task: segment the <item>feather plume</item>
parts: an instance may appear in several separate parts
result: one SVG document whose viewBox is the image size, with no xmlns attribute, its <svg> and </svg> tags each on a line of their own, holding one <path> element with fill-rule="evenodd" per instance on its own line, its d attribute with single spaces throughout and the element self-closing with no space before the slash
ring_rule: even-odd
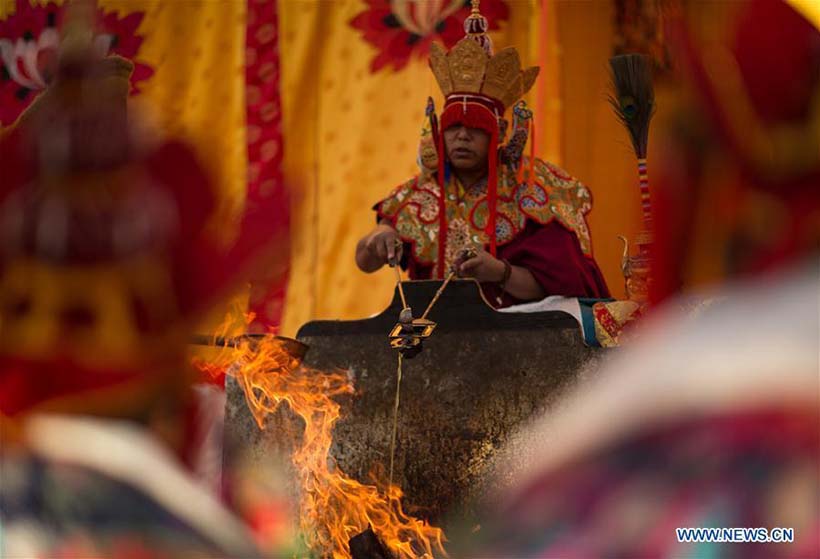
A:
<svg viewBox="0 0 820 559">
<path fill-rule="evenodd" d="M 626 54 L 613 57 L 609 60 L 612 72 L 612 80 L 614 93 L 608 98 L 617 116 L 626 128 L 629 134 L 636 154 L 639 159 L 646 157 L 650 122 L 655 110 L 654 95 L 650 65 L 645 56 L 638 54 Z"/>
</svg>

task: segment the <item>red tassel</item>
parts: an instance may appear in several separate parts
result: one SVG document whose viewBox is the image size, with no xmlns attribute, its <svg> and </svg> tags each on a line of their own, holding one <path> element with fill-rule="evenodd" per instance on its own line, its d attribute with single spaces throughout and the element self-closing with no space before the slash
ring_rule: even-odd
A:
<svg viewBox="0 0 820 559">
<path fill-rule="evenodd" d="M 439 134 L 437 139 L 438 161 L 437 181 L 439 186 L 439 240 L 437 264 L 437 276 L 440 280 L 444 278 L 445 260 L 445 251 L 447 239 L 447 230 L 445 180 L 445 166 L 446 154 L 444 148 L 443 134 Z"/>
<path fill-rule="evenodd" d="M 520 161 L 518 167 L 516 175 L 516 185 L 524 184 L 524 166 L 523 155 Z M 531 121 L 528 120 L 526 123 L 527 133 L 528 138 L 530 134 L 531 125 Z M 522 150 L 523 153 L 523 147 Z"/>
<path fill-rule="evenodd" d="M 471 128 L 478 128 L 486 131 L 491 136 L 488 157 L 488 192 L 487 199 L 489 214 L 489 221 L 484 231 L 489 236 L 490 252 L 495 257 L 497 252 L 497 243 L 495 230 L 497 221 L 497 193 L 498 183 L 497 166 L 499 133 L 498 118 L 491 108 L 484 104 L 464 98 L 454 97 L 455 100 L 446 104 L 440 118 L 440 130 L 444 131 L 453 125 L 458 124 Z M 439 269 L 443 278 L 443 244 L 446 239 L 446 218 L 442 218 L 442 229 L 444 236 L 440 233 L 439 260 Z M 443 139 L 440 143 L 440 152 L 444 157 Z M 440 212 L 444 212 L 444 199 L 442 198 Z M 439 171 L 440 176 L 443 177 L 443 171 Z M 444 196 L 444 191 L 442 186 L 442 196 Z"/>
<path fill-rule="evenodd" d="M 430 118 L 431 128 L 431 132 L 433 136 L 434 142 L 438 147 L 439 137 L 439 133 L 438 120 L 434 112 Z"/>
<path fill-rule="evenodd" d="M 488 229 L 487 233 L 490 239 L 490 252 L 494 258 L 497 254 L 496 223 L 497 225 L 497 198 L 498 178 L 497 174 L 498 144 L 498 127 L 496 127 L 491 134 L 488 157 L 488 196 L 489 218 Z"/>
<path fill-rule="evenodd" d="M 530 124 L 529 128 L 530 136 L 530 145 L 529 168 L 529 175 L 528 184 L 531 189 L 535 181 L 534 182 L 535 175 L 534 171 L 535 151 L 535 128 L 534 124 Z"/>
<path fill-rule="evenodd" d="M 440 130 L 443 131 L 456 124 L 460 124 L 469 128 L 478 128 L 486 131 L 491 134 L 493 129 L 497 129 L 498 125 L 497 118 L 492 111 L 483 105 L 471 102 L 466 102 L 467 112 L 465 113 L 460 103 L 447 106 L 442 114 L 440 118 Z"/>
</svg>

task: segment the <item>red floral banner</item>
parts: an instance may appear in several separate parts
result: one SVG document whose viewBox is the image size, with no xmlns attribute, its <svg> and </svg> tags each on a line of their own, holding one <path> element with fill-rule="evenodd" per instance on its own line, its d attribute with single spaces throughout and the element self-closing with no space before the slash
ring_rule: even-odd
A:
<svg viewBox="0 0 820 559">
<path fill-rule="evenodd" d="M 448 50 L 464 36 L 463 23 L 471 10 L 471 3 L 467 0 L 451 0 L 443 2 L 417 2 L 409 0 L 366 0 L 366 8 L 349 22 L 351 26 L 361 32 L 363 39 L 377 49 L 378 53 L 371 63 L 371 72 L 375 73 L 388 66 L 401 71 L 414 56 L 420 59 L 427 58 L 431 42 L 439 39 Z M 480 6 L 482 14 L 489 20 L 491 30 L 498 30 L 500 22 L 508 19 L 509 9 L 504 0 L 484 0 Z"/>
<path fill-rule="evenodd" d="M 246 39 L 246 87 L 248 174 L 248 205 L 260 208 L 281 208 L 270 213 L 284 219 L 281 228 L 286 232 L 289 226 L 289 212 L 280 210 L 289 204 L 287 192 L 282 182 L 282 145 L 280 81 L 280 66 L 278 42 L 278 12 L 276 0 L 248 0 Z M 254 329 L 262 331 L 275 331 L 280 324 L 288 278 L 287 268 L 281 273 L 281 266 L 277 266 L 276 275 L 272 277 L 264 272 L 256 277 L 252 283 L 248 310 L 255 314 Z M 289 254 L 277 254 L 277 261 L 287 262 Z"/>
</svg>

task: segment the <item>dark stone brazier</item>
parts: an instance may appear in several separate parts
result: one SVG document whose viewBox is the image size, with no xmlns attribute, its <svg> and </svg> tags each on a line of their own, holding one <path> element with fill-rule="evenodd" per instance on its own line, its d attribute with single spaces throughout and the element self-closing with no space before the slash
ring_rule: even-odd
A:
<svg viewBox="0 0 820 559">
<path fill-rule="evenodd" d="M 474 281 L 453 281 L 427 317 L 438 324 L 418 356 L 404 360 L 395 462 L 394 482 L 403 488 L 405 509 L 446 528 L 449 520 L 462 526 L 472 520 L 485 493 L 490 459 L 511 434 L 554 403 L 574 382 L 582 368 L 601 351 L 584 345 L 578 323 L 569 315 L 559 311 L 521 314 L 495 312 L 483 299 Z M 316 321 L 305 324 L 296 337 L 309 346 L 303 363 L 317 369 L 347 369 L 354 378 L 356 395 L 340 399 L 343 415 L 335 427 L 332 453 L 340 468 L 354 478 L 366 483 L 374 467 L 388 468 L 396 381 L 397 353 L 389 345 L 388 335 L 398 318 L 402 305 L 397 293 L 388 309 L 373 318 L 351 321 Z M 263 462 L 275 451 L 288 453 L 299 443 L 302 423 L 284 406 L 269 417 L 265 431 L 259 431 L 248 412 L 240 388 L 229 381 L 226 423 L 226 462 L 241 447 Z M 403 289 L 416 317 L 421 315 L 441 283 L 436 281 L 406 282 Z"/>
</svg>

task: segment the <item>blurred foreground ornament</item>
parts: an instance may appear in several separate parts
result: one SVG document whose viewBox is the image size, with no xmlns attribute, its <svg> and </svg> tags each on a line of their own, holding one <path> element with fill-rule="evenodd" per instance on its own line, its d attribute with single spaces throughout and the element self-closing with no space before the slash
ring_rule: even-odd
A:
<svg viewBox="0 0 820 559">
<path fill-rule="evenodd" d="M 275 216 L 246 213 L 235 243 L 227 248 L 207 233 L 205 226 L 215 211 L 214 187 L 190 148 L 178 142 L 153 143 L 137 135 L 126 106 L 133 63 L 117 56 L 102 57 L 96 48 L 93 32 L 96 14 L 92 2 L 73 2 L 66 13 L 54 80 L 0 139 L 4 175 L 0 194 L 0 412 L 11 415 L 37 405 L 128 415 L 142 413 L 155 402 L 174 399 L 191 383 L 185 364 L 186 342 L 194 324 L 244 275 L 249 261 L 278 241 L 272 230 Z"/>
<path fill-rule="evenodd" d="M 697 43 L 695 29 L 682 17 L 670 20 L 667 30 L 685 88 L 686 100 L 672 123 L 668 152 L 675 171 L 665 175 L 655 192 L 655 238 L 653 303 L 662 301 L 680 292 L 724 281 L 728 277 L 740 277 L 762 273 L 816 252 L 820 246 L 820 72 L 820 29 L 783 0 L 747 0 L 715 49 Z"/>
</svg>

